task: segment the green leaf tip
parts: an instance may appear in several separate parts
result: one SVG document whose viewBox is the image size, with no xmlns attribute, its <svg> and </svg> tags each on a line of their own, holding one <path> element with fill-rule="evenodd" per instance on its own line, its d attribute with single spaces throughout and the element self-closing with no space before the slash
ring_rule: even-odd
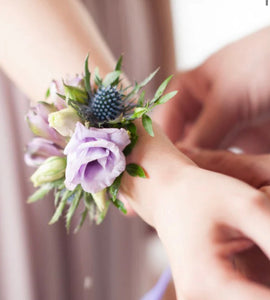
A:
<svg viewBox="0 0 270 300">
<path fill-rule="evenodd" d="M 71 220 L 80 202 L 82 193 L 82 189 L 80 188 L 78 188 L 69 196 L 67 200 L 69 202 L 71 199 L 71 203 L 66 215 L 66 227 L 68 233 L 70 229 Z"/>
<path fill-rule="evenodd" d="M 50 88 L 48 88 L 45 94 L 45 99 L 49 98 L 50 96 Z"/>
<path fill-rule="evenodd" d="M 145 99 L 145 91 L 142 91 L 142 92 L 139 97 L 138 102 L 138 106 L 143 106 Z"/>
<path fill-rule="evenodd" d="M 153 72 L 139 84 L 138 83 L 139 88 L 141 88 L 148 84 L 153 78 L 157 73 L 158 72 L 160 68 L 158 68 Z"/>
<path fill-rule="evenodd" d="M 52 190 L 54 186 L 50 183 L 45 183 L 47 184 L 44 184 L 32 195 L 28 198 L 27 203 L 33 203 L 37 201 L 42 199 L 43 198 Z"/>
<path fill-rule="evenodd" d="M 106 87 L 110 85 L 114 85 L 118 84 L 120 75 L 121 75 L 121 71 L 118 71 L 118 70 L 107 74 L 103 81 L 103 85 Z"/>
<path fill-rule="evenodd" d="M 142 123 L 145 129 L 148 133 L 150 136 L 154 137 L 153 127 L 152 126 L 152 122 L 151 118 L 147 115 L 143 115 L 142 118 Z"/>
<path fill-rule="evenodd" d="M 112 185 L 109 187 L 109 191 L 112 198 L 112 201 L 115 201 L 117 197 L 119 189 L 121 184 L 121 180 L 123 175 L 123 173 L 117 177 L 114 181 Z"/>
<path fill-rule="evenodd" d="M 146 178 L 146 175 L 144 169 L 140 166 L 134 163 L 131 163 L 126 166 L 126 170 L 130 176 L 137 177 Z"/>
<path fill-rule="evenodd" d="M 64 83 L 63 82 L 66 97 L 79 103 L 83 104 L 87 104 L 88 102 L 88 95 L 86 91 L 78 87 L 71 86 Z"/>
<path fill-rule="evenodd" d="M 121 71 L 123 58 L 123 55 L 121 55 L 118 60 L 116 64 L 115 71 Z"/>
<path fill-rule="evenodd" d="M 157 99 L 155 102 L 156 105 L 164 104 L 174 97 L 178 92 L 179 91 L 173 91 Z"/>
<path fill-rule="evenodd" d="M 88 210 L 89 209 L 85 208 L 81 215 L 81 218 L 79 223 L 75 229 L 74 232 L 75 234 L 78 233 L 78 232 L 82 227 L 86 218 L 88 214 Z"/>
<path fill-rule="evenodd" d="M 90 81 L 91 77 L 91 74 L 89 70 L 88 59 L 89 61 L 89 53 L 88 53 L 86 58 L 85 61 L 85 73 L 84 80 L 85 88 L 88 94 L 91 95 L 92 93 Z"/>
<path fill-rule="evenodd" d="M 127 209 L 125 207 L 123 202 L 118 199 L 116 199 L 113 201 L 112 202 L 116 208 L 117 207 L 123 214 L 127 214 Z"/>
<path fill-rule="evenodd" d="M 97 66 L 94 71 L 94 81 L 95 83 L 98 87 L 102 85 L 103 83 L 99 73 L 99 69 Z"/>
<path fill-rule="evenodd" d="M 57 222 L 61 216 L 66 205 L 68 197 L 69 197 L 72 192 L 68 191 L 65 191 L 60 202 L 57 207 L 53 216 L 49 222 L 49 225 L 51 225 Z"/>
<path fill-rule="evenodd" d="M 162 95 L 170 81 L 174 75 L 171 75 L 163 81 L 157 90 L 155 94 L 154 99 L 158 99 Z"/>
</svg>

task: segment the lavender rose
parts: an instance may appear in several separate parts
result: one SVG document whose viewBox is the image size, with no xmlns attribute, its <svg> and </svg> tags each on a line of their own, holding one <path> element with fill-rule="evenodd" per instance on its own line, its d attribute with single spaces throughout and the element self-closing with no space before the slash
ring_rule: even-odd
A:
<svg viewBox="0 0 270 300">
<path fill-rule="evenodd" d="M 66 178 L 65 183 L 67 189 L 72 190 L 80 183 L 84 191 L 91 193 L 96 193 L 111 185 L 117 176 L 118 176 L 125 170 L 126 162 L 125 157 L 122 151 L 130 142 L 128 132 L 124 129 L 108 128 L 97 129 L 99 128 L 87 128 L 78 122 L 74 133 L 64 151 L 67 156 Z"/>
</svg>

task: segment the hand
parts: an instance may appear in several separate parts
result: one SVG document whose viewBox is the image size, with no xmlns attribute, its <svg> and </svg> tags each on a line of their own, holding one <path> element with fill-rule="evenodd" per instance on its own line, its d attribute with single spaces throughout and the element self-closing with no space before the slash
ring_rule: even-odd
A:
<svg viewBox="0 0 270 300">
<path fill-rule="evenodd" d="M 218 172 L 238 178 L 260 189 L 270 196 L 270 155 L 249 155 L 243 154 L 239 155 L 226 151 L 212 151 L 200 149 L 192 149 L 180 148 L 180 150 L 186 154 L 201 167 L 210 170 Z M 258 247 L 253 247 L 237 255 L 234 261 L 235 265 L 239 271 L 251 279 L 264 284 L 270 286 L 270 262 L 269 260 Z"/>
<path fill-rule="evenodd" d="M 265 152 L 270 149 L 270 86 L 269 82 L 270 74 L 270 27 L 269 27 L 228 46 L 212 56 L 201 66 L 191 71 L 177 75 L 170 88 L 180 90 L 175 99 L 169 102 L 156 113 L 156 120 L 174 142 L 184 138 L 183 143 L 187 146 L 197 146 L 209 148 L 219 147 L 238 146 L 248 151 L 257 153 Z"/>
<path fill-rule="evenodd" d="M 232 259 L 234 255 L 250 248 L 255 244 L 259 245 L 269 256 L 270 243 L 265 232 L 266 228 L 270 228 L 269 201 L 260 194 L 254 193 L 249 187 L 227 177 L 192 167 L 189 171 L 183 174 L 185 177 L 179 185 L 177 201 L 171 204 L 170 211 L 163 226 L 158 226 L 158 231 L 170 257 L 174 274 L 176 278 L 176 285 L 180 285 L 180 294 L 188 299 L 256 299 L 267 299 L 269 296 L 267 292 L 236 272 Z M 169 195 L 166 199 L 170 199 Z"/>
<path fill-rule="evenodd" d="M 128 177 L 124 177 L 124 184 L 131 204 L 138 213 L 155 227 L 167 251 L 170 260 L 177 292 L 179 299 L 206 300 L 228 300 L 239 300 L 270 299 L 270 290 L 251 281 L 235 270 L 232 259 L 234 255 L 250 248 L 256 243 L 270 258 L 270 240 L 265 232 L 270 226 L 270 207 L 268 199 L 264 195 L 244 183 L 232 178 L 219 174 L 201 169 L 191 164 L 177 170 L 177 161 L 171 171 L 164 174 L 163 181 L 157 182 L 150 188 L 136 189 L 135 197 L 133 193 L 134 182 L 130 186 Z M 142 178 L 137 180 L 142 182 Z"/>
</svg>

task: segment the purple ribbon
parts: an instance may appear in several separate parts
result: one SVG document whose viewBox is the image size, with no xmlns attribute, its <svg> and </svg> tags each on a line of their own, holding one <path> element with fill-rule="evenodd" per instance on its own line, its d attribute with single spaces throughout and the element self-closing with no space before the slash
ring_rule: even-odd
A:
<svg viewBox="0 0 270 300">
<path fill-rule="evenodd" d="M 162 274 L 156 285 L 146 294 L 140 299 L 143 300 L 161 300 L 163 297 L 170 281 L 171 281 L 172 277 L 171 271 L 170 268 L 167 268 Z"/>
</svg>

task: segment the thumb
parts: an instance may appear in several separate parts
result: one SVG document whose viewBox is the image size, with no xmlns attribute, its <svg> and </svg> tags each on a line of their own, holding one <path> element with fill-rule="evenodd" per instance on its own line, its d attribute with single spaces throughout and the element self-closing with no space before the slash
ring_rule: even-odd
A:
<svg viewBox="0 0 270 300">
<path fill-rule="evenodd" d="M 229 107 L 224 105 L 227 101 L 220 101 L 215 93 L 211 92 L 211 93 L 207 98 L 204 105 L 203 109 L 198 118 L 194 123 L 190 129 L 187 135 L 182 142 L 186 147 L 192 147 L 215 148 L 219 146 L 227 134 L 231 132 L 234 128 L 236 121 L 234 114 L 230 111 Z"/>
</svg>

